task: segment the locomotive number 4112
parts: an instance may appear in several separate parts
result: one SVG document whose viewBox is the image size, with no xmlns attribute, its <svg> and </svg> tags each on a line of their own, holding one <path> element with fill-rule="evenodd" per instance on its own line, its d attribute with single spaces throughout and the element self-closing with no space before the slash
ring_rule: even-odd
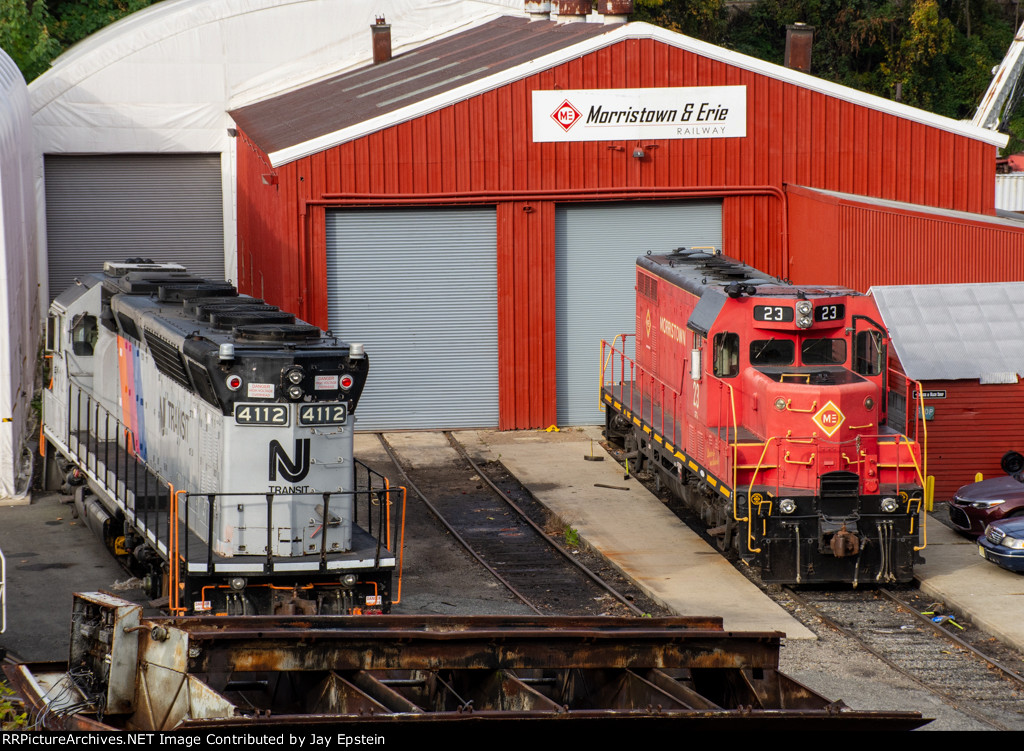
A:
<svg viewBox="0 0 1024 751">
<path fill-rule="evenodd" d="M 347 417 L 347 405 L 343 403 L 334 403 L 332 404 L 308 404 L 300 405 L 298 409 L 298 421 L 300 425 L 325 425 L 344 424 Z"/>
</svg>

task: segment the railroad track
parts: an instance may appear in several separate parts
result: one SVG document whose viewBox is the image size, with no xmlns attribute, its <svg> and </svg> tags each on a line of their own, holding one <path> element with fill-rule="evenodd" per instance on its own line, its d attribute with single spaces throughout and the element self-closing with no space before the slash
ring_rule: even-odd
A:
<svg viewBox="0 0 1024 751">
<path fill-rule="evenodd" d="M 1014 670 L 931 621 L 894 593 L 883 589 L 872 591 L 795 591 L 784 587 L 784 594 L 794 602 L 870 652 L 889 666 L 940 698 L 951 707 L 971 717 L 986 727 L 999 730 L 1024 730 L 1024 680 Z"/>
<path fill-rule="evenodd" d="M 581 554 L 559 545 L 543 528 L 534 511 L 533 519 L 510 495 L 511 490 L 523 504 L 533 501 L 511 476 L 492 467 L 482 467 L 472 459 L 451 433 L 444 433 L 454 452 L 452 464 L 417 467 L 403 460 L 382 433 L 377 436 L 410 493 L 419 499 L 466 550 L 513 594 L 539 615 L 643 615 L 651 611 L 633 604 L 639 595 L 622 593 L 618 587 L 606 582 L 580 561 Z M 627 580 L 621 580 L 622 587 L 628 586 Z"/>
</svg>

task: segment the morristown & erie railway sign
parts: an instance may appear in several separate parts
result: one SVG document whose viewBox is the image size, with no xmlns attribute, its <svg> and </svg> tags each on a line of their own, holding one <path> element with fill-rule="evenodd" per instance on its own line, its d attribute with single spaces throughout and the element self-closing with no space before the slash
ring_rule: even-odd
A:
<svg viewBox="0 0 1024 751">
<path fill-rule="evenodd" d="M 532 91 L 533 142 L 550 142 L 649 139 L 733 138 L 746 137 L 746 86 L 721 86 L 717 87 L 674 87 L 656 88 Z"/>
</svg>

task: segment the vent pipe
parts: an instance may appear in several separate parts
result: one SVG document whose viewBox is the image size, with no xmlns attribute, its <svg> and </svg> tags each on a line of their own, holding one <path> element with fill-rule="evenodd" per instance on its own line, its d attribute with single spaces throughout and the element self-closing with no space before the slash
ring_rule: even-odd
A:
<svg viewBox="0 0 1024 751">
<path fill-rule="evenodd" d="M 375 65 L 389 61 L 392 57 L 391 34 L 391 26 L 385 22 L 385 16 L 380 16 L 376 18 L 376 23 L 371 26 L 371 31 L 373 55 L 373 61 Z"/>
<path fill-rule="evenodd" d="M 786 26 L 786 42 L 784 63 L 786 67 L 807 73 L 811 71 L 811 52 L 815 27 L 800 23 Z"/>
<path fill-rule="evenodd" d="M 584 22 L 591 11 L 592 7 L 592 0 L 554 0 L 554 3 L 556 16 L 553 20 L 564 23 L 571 22 Z"/>
<path fill-rule="evenodd" d="M 597 7 L 598 12 L 603 16 L 604 23 L 608 24 L 613 23 L 624 23 L 628 21 L 630 15 L 634 9 L 634 4 L 633 0 L 598 0 Z"/>
<path fill-rule="evenodd" d="M 524 4 L 524 8 L 531 21 L 542 20 L 549 20 L 552 7 L 552 0 L 525 0 Z"/>
</svg>

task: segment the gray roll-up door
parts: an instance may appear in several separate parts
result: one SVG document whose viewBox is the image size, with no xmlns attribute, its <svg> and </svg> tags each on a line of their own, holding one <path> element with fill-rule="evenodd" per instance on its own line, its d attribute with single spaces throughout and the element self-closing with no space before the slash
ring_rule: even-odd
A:
<svg viewBox="0 0 1024 751">
<path fill-rule="evenodd" d="M 223 279 L 225 266 L 220 154 L 154 155 L 46 155 L 45 170 L 49 287 L 51 300 L 71 284 L 76 276 L 101 271 L 105 260 L 122 261 L 130 257 L 146 257 L 155 261 L 183 263 L 191 272 L 210 278 Z"/>
<path fill-rule="evenodd" d="M 496 211 L 492 207 L 452 209 L 332 210 L 327 214 L 327 278 L 329 327 L 346 341 L 363 343 L 370 360 L 369 379 L 357 410 L 358 430 L 429 429 L 498 426 Z"/>
<path fill-rule="evenodd" d="M 556 209 L 557 410 L 559 425 L 600 424 L 604 419 L 598 403 L 600 347 L 602 338 L 610 343 L 618 333 L 635 333 L 635 260 L 646 251 L 667 252 L 679 246 L 722 246 L 721 201 L 563 205 Z M 628 340 L 628 354 L 632 355 L 632 341 Z"/>
</svg>

